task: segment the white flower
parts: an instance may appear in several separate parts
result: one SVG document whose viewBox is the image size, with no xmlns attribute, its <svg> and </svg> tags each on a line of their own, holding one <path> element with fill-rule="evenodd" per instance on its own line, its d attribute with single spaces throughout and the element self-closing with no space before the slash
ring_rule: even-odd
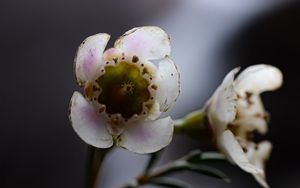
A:
<svg viewBox="0 0 300 188">
<path fill-rule="evenodd" d="M 229 160 L 237 164 L 243 170 L 252 174 L 263 187 L 269 187 L 265 179 L 264 164 L 270 154 L 272 146 L 270 142 L 265 141 L 257 144 L 250 138 L 255 130 L 264 135 L 267 131 L 267 120 L 268 115 L 265 111 L 260 97 L 260 93 L 277 89 L 282 85 L 282 73 L 275 67 L 264 64 L 251 66 L 246 69 L 234 80 L 234 76 L 240 70 L 237 68 L 228 73 L 222 83 L 217 89 L 210 100 L 208 101 L 206 110 L 210 124 L 213 130 L 217 147 L 226 155 Z"/>
<path fill-rule="evenodd" d="M 100 148 L 108 148 L 115 144 L 137 153 L 149 153 L 158 151 L 170 143 L 173 133 L 173 120 L 169 117 L 156 120 L 161 114 L 174 104 L 179 94 L 179 74 L 173 61 L 169 58 L 170 54 L 170 41 L 168 35 L 159 27 L 144 27 L 134 28 L 124 34 L 116 41 L 114 47 L 104 51 L 111 35 L 104 33 L 94 35 L 89 37 L 80 45 L 75 58 L 75 70 L 78 83 L 84 88 L 85 98 L 78 92 L 74 92 L 71 101 L 70 117 L 73 128 L 83 141 L 91 145 Z M 160 63 L 156 65 L 153 60 Z"/>
</svg>

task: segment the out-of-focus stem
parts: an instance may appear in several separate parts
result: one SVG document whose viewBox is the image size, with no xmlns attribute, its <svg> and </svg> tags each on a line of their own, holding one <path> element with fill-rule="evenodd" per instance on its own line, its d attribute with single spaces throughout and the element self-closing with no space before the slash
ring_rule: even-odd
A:
<svg viewBox="0 0 300 188">
<path fill-rule="evenodd" d="M 96 148 L 92 146 L 89 146 L 88 151 L 88 156 L 86 170 L 86 188 L 95 188 L 96 184 L 96 181 L 100 171 L 102 163 L 105 157 L 109 150 L 110 149 L 104 149 Z"/>
<path fill-rule="evenodd" d="M 196 168 L 200 166 L 195 166 L 191 163 L 196 160 L 205 161 L 210 160 L 214 161 L 215 160 L 219 161 L 225 159 L 224 156 L 217 153 L 210 153 L 212 152 L 203 153 L 199 150 L 195 150 L 184 156 L 174 161 L 164 165 L 155 168 L 145 172 L 143 174 L 136 178 L 136 180 L 126 185 L 121 187 L 122 188 L 137 188 L 144 185 L 151 184 L 155 183 L 155 179 L 156 180 L 167 175 L 168 175 L 185 170 L 196 171 L 203 173 L 201 174 L 206 174 L 211 176 L 220 178 L 227 182 L 229 181 L 229 180 L 225 174 L 210 167 L 203 165 L 198 168 Z"/>
</svg>

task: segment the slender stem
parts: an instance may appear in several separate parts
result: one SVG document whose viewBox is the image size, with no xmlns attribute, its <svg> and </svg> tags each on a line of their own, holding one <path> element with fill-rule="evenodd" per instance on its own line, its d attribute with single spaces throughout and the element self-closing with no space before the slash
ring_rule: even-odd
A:
<svg viewBox="0 0 300 188">
<path fill-rule="evenodd" d="M 185 158 L 181 158 L 177 160 L 162 166 L 156 168 L 152 170 L 146 171 L 136 179 L 137 180 L 133 182 L 121 187 L 122 188 L 137 188 L 140 186 L 145 185 L 151 182 L 151 180 L 164 175 L 165 174 L 171 171 L 177 171 L 176 167 L 177 168 L 179 169 L 182 165 L 186 163 L 184 160 L 185 160 Z"/>
<path fill-rule="evenodd" d="M 97 177 L 99 176 L 99 172 L 101 168 L 101 166 L 106 154 L 108 153 L 109 149 L 102 149 L 96 148 L 92 146 L 89 146 L 88 151 L 88 157 L 86 169 L 86 188 L 94 188 L 96 184 Z"/>
<path fill-rule="evenodd" d="M 146 171 L 141 175 L 136 178 L 136 180 L 120 188 L 137 188 L 141 186 L 154 183 L 161 178 L 174 173 L 186 170 L 192 171 L 207 175 L 213 177 L 219 178 L 224 180 L 225 182 L 229 182 L 229 178 L 222 172 L 212 167 L 206 166 L 205 164 L 201 164 L 201 161 L 221 161 L 225 160 L 224 155 L 214 152 L 207 152 L 203 153 L 199 150 L 194 150 L 186 155 L 174 161 L 147 171 Z"/>
<path fill-rule="evenodd" d="M 206 112 L 203 110 L 198 110 L 188 114 L 183 118 L 175 121 L 175 125 L 174 134 L 182 134 L 198 140 L 202 143 L 208 144 L 209 145 L 213 145 L 213 132 L 207 120 Z M 148 163 L 142 175 L 136 178 L 136 180 L 126 185 L 120 188 L 137 188 L 140 186 L 148 184 L 160 177 L 164 176 L 164 175 L 184 170 L 188 169 L 193 171 L 194 169 L 189 165 L 189 161 L 191 157 L 196 155 L 200 151 L 192 152 L 185 156 L 171 163 L 152 169 L 152 168 L 158 157 L 159 153 L 152 153 Z M 204 155 L 202 160 L 213 159 L 225 159 L 216 155 L 210 155 L 210 152 Z M 205 169 L 203 166 L 201 168 Z"/>
<path fill-rule="evenodd" d="M 151 153 L 150 156 L 149 160 L 144 171 L 145 174 L 148 173 L 155 164 L 159 158 L 161 154 L 163 151 L 163 149 L 159 151 L 154 153 Z"/>
</svg>

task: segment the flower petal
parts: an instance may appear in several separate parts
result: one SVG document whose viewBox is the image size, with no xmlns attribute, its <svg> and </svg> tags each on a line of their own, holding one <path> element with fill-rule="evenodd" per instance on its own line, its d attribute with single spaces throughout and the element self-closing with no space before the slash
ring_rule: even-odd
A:
<svg viewBox="0 0 300 188">
<path fill-rule="evenodd" d="M 268 128 L 266 120 L 261 118 L 255 117 L 241 117 L 243 118 L 239 118 L 233 122 L 233 125 L 237 125 L 237 131 L 236 135 L 238 135 L 243 138 L 245 138 L 249 137 L 249 133 L 254 132 L 252 131 L 257 131 L 261 134 L 265 134 L 268 132 Z"/>
<path fill-rule="evenodd" d="M 93 81 L 93 80 L 98 72 L 103 61 L 102 59 L 103 53 L 108 41 L 109 41 L 110 35 L 109 35 L 105 33 L 101 33 L 89 37 L 85 39 L 79 47 L 77 53 L 75 57 L 75 71 L 78 83 L 83 86 L 85 82 Z"/>
<path fill-rule="evenodd" d="M 238 106 L 237 106 L 239 111 L 239 115 L 242 116 L 253 116 L 257 114 L 258 113 L 262 114 L 266 112 L 265 111 L 260 95 L 256 94 L 254 94 L 249 97 L 245 99 L 243 98 L 239 98 L 238 102 Z"/>
<path fill-rule="evenodd" d="M 251 66 L 246 69 L 237 77 L 236 82 L 236 87 L 235 85 L 236 90 L 241 96 L 245 96 L 246 92 L 254 93 L 258 94 L 265 91 L 270 91 L 274 90 L 278 88 L 282 85 L 283 80 L 283 76 L 281 72 L 278 68 L 275 67 L 270 65 L 260 64 L 261 65 L 257 65 Z"/>
<path fill-rule="evenodd" d="M 130 125 L 128 125 L 121 136 L 121 139 L 118 144 L 119 145 L 131 151 L 142 154 L 155 152 L 163 148 L 169 144 L 171 140 L 173 135 L 174 123 L 170 117 L 165 117 L 167 118 L 160 119 L 153 121 L 144 121 L 136 122 Z"/>
<path fill-rule="evenodd" d="M 238 102 L 237 109 L 238 113 L 238 117 L 233 124 L 237 124 L 241 126 L 239 127 L 244 130 L 247 134 L 247 132 L 251 132 L 255 130 L 262 134 L 266 134 L 268 130 L 267 121 L 268 118 L 263 106 L 263 104 L 259 95 L 257 94 L 253 94 L 253 95 L 247 98 L 248 99 L 240 98 L 238 99 L 237 104 Z"/>
<path fill-rule="evenodd" d="M 240 168 L 249 173 L 254 174 L 261 174 L 263 173 L 262 169 L 259 168 L 250 163 L 245 154 L 242 148 L 238 142 L 237 141 L 233 134 L 230 130 L 227 130 L 223 132 L 223 133 L 218 139 L 218 145 L 220 150 L 233 162 L 237 164 Z"/>
<path fill-rule="evenodd" d="M 147 60 L 164 58 L 166 55 L 170 55 L 170 40 L 168 35 L 161 28 L 152 26 L 148 26 L 146 27 L 140 27 L 134 28 L 128 31 L 119 38 L 115 43 L 115 47 L 120 49 L 124 52 L 126 56 L 132 56 L 134 55 L 141 59 Z"/>
<path fill-rule="evenodd" d="M 256 180 L 261 186 L 265 188 L 269 188 L 270 187 L 267 182 L 264 175 L 260 174 L 255 174 L 253 175 Z"/>
<path fill-rule="evenodd" d="M 74 93 L 71 99 L 70 116 L 72 126 L 81 139 L 87 143 L 95 147 L 102 148 L 107 148 L 113 145 L 113 141 L 111 136 L 108 132 L 105 126 L 105 122 L 97 112 L 94 107 L 94 106 L 87 102 L 85 98 L 78 92 L 74 92 Z"/>
<path fill-rule="evenodd" d="M 258 167 L 262 169 L 265 169 L 265 163 L 268 158 L 269 158 L 272 148 L 272 144 L 268 141 L 262 141 L 264 142 L 260 142 L 258 145 L 252 144 L 247 153 L 247 157 L 251 163 Z M 266 181 L 265 174 L 265 173 L 261 174 L 255 174 L 253 175 L 260 185 L 264 187 L 264 188 L 268 188 L 269 187 Z"/>
<path fill-rule="evenodd" d="M 180 90 L 180 75 L 174 62 L 168 57 L 159 62 L 159 67 L 157 76 L 156 81 L 158 87 L 157 88 L 156 98 L 160 105 L 160 111 L 166 111 L 175 103 L 178 96 L 179 96 Z"/>
<path fill-rule="evenodd" d="M 160 106 L 158 102 L 155 102 L 152 107 L 148 113 L 149 113 L 147 117 L 149 120 L 154 120 L 156 119 L 161 115 Z"/>
<path fill-rule="evenodd" d="M 236 68 L 229 72 L 224 79 L 222 83 L 217 89 L 210 100 L 209 104 L 208 115 L 211 124 L 215 130 L 216 131 L 223 131 L 227 128 L 226 126 L 235 119 L 236 115 L 236 101 L 237 97 L 235 92 L 233 82 L 234 84 L 234 77 L 237 72 L 238 72 L 239 68 Z"/>
<path fill-rule="evenodd" d="M 117 58 L 121 56 L 122 55 L 122 51 L 120 49 L 116 48 L 111 48 L 107 49 L 103 54 L 103 57 L 104 61 L 111 61 L 115 59 L 113 58 Z"/>
</svg>

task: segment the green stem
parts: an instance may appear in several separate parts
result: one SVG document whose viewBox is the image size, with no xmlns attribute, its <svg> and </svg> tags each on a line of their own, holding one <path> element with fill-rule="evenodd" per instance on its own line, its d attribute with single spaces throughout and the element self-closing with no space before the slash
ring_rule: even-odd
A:
<svg viewBox="0 0 300 188">
<path fill-rule="evenodd" d="M 194 129 L 198 128 L 198 129 L 204 126 L 205 115 L 204 111 L 200 110 L 196 111 L 195 111 L 188 114 L 183 118 L 175 121 L 175 133 L 184 133 L 190 130 L 190 129 Z"/>
<path fill-rule="evenodd" d="M 89 146 L 88 151 L 88 157 L 86 169 L 86 188 L 94 188 L 96 183 L 97 177 L 98 177 L 101 166 L 106 154 L 107 154 L 110 149 L 101 149 L 91 146 Z"/>
<path fill-rule="evenodd" d="M 190 113 L 183 118 L 175 121 L 175 128 L 174 133 L 177 134 L 181 134 L 186 135 L 192 138 L 196 139 L 200 141 L 200 143 L 211 144 L 213 133 L 211 128 L 207 122 L 207 118 L 206 113 L 204 110 L 199 110 Z"/>
</svg>

